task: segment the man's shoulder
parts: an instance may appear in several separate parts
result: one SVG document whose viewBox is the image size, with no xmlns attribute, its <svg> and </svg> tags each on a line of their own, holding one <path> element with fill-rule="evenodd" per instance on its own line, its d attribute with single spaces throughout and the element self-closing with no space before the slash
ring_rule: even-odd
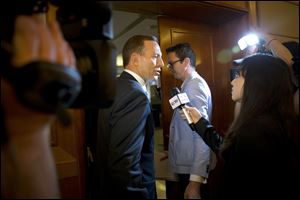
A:
<svg viewBox="0 0 300 200">
<path fill-rule="evenodd" d="M 117 87 L 116 94 L 116 99 L 117 99 L 123 102 L 125 101 L 129 101 L 130 102 L 139 99 L 143 99 L 147 100 L 148 99 L 143 89 L 140 84 L 136 81 L 131 79 L 118 78 L 117 80 L 116 87 Z"/>
<path fill-rule="evenodd" d="M 189 91 L 189 89 L 193 89 L 201 91 L 203 90 L 208 91 L 206 90 L 210 91 L 210 88 L 205 80 L 205 78 L 204 80 L 201 76 L 197 77 L 197 76 L 189 80 L 186 84 L 186 87 Z"/>
<path fill-rule="evenodd" d="M 207 85 L 207 81 L 200 75 L 197 73 L 195 73 L 197 74 L 192 77 L 191 82 L 195 82 Z"/>
<path fill-rule="evenodd" d="M 117 87 L 118 88 L 122 90 L 125 90 L 127 88 L 130 90 L 141 90 L 142 88 L 138 82 L 138 81 L 134 79 L 131 75 L 127 76 L 122 76 L 118 77 L 116 81 Z"/>
</svg>

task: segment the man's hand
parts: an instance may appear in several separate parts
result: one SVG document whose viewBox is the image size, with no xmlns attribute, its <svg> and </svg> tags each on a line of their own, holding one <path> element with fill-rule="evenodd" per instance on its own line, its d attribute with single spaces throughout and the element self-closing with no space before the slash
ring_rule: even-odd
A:
<svg viewBox="0 0 300 200">
<path fill-rule="evenodd" d="M 14 34 L 12 38 L 11 55 L 12 53 L 11 65 L 14 67 L 22 67 L 30 62 L 39 61 L 45 61 L 53 63 L 61 64 L 75 69 L 76 64 L 76 60 L 73 52 L 68 43 L 64 39 L 58 25 L 55 21 L 51 23 L 47 24 L 38 16 L 19 16 L 16 18 L 15 25 Z M 50 122 L 55 118 L 53 114 L 44 113 L 33 110 L 20 103 L 16 96 L 14 89 L 8 81 L 3 80 L 2 103 L 5 115 L 5 123 L 7 130 L 8 137 L 19 133 L 23 135 L 35 132 L 38 132 L 46 126 L 50 126 Z"/>
<path fill-rule="evenodd" d="M 186 188 L 184 195 L 184 198 L 187 199 L 201 199 L 200 190 L 201 183 L 196 182 L 192 181 L 191 180 Z"/>
<path fill-rule="evenodd" d="M 161 152 L 163 153 L 162 157 L 160 157 L 160 161 L 164 161 L 164 160 L 168 159 L 168 151 L 163 151 L 165 152 Z"/>
<path fill-rule="evenodd" d="M 2 180 L 10 180 L 7 184 L 7 188 L 13 188 L 13 191 L 4 191 L 3 197 L 14 198 L 28 199 L 37 198 L 39 199 L 48 198 L 52 199 L 60 197 L 56 171 L 49 140 L 51 122 L 54 118 L 54 114 L 45 113 L 37 111 L 23 105 L 16 96 L 15 89 L 6 79 L 1 79 L 1 97 L 2 107 L 4 111 L 4 121 L 8 142 L 1 147 L 1 162 L 3 157 L 7 166 L 12 166 L 10 170 L 4 171 L 5 178 Z M 15 25 L 10 52 L 12 56 L 10 65 L 20 68 L 29 63 L 37 61 L 44 61 L 61 65 L 55 65 L 59 67 L 62 65 L 74 68 L 76 66 L 74 53 L 62 36 L 62 34 L 57 23 L 53 22 L 48 25 L 42 19 L 37 16 L 18 16 L 15 21 Z"/>
<path fill-rule="evenodd" d="M 64 65 L 69 67 L 75 68 L 76 64 L 76 60 L 73 52 L 68 43 L 64 39 L 60 30 L 58 23 L 54 21 L 46 25 L 45 22 L 36 16 L 20 16 L 16 18 L 15 27 L 15 31 L 12 42 L 13 55 L 11 64 L 14 66 L 20 67 L 34 61 L 46 61 Z"/>
</svg>

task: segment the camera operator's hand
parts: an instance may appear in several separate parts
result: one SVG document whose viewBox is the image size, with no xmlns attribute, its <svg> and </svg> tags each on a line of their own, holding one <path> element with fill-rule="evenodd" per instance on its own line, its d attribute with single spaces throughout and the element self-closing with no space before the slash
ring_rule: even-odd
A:
<svg viewBox="0 0 300 200">
<path fill-rule="evenodd" d="M 2 107 L 4 111 L 4 118 L 5 132 L 8 139 L 6 144 L 1 145 L 1 183 L 1 197 L 14 198 L 59 198 L 59 192 L 56 172 L 51 150 L 49 136 L 50 138 L 50 128 L 51 122 L 54 118 L 54 114 L 46 113 L 31 109 L 23 105 L 16 96 L 14 87 L 7 80 L 2 79 L 0 83 L 4 85 L 1 88 Z M 15 22 L 15 30 L 12 42 L 12 54 L 11 65 L 14 67 L 21 67 L 31 62 L 38 61 L 45 61 L 75 68 L 75 57 L 72 50 L 64 39 L 57 23 L 55 22 L 47 24 L 37 16 L 18 16 Z"/>
<path fill-rule="evenodd" d="M 61 64 L 75 69 L 76 61 L 73 51 L 64 39 L 56 21 L 47 25 L 39 16 L 20 16 L 16 18 L 15 29 L 12 42 L 12 56 L 11 65 L 15 67 L 21 67 L 33 61 L 48 61 L 46 62 Z M 50 119 L 53 118 L 53 115 L 39 112 L 26 107 L 19 103 L 13 91 L 13 89 L 9 84 L 6 89 L 4 96 L 4 106 L 5 116 L 9 119 L 22 119 L 22 124 L 30 124 L 29 122 L 35 117 L 35 124 L 49 123 Z M 5 85 L 9 83 L 3 81 Z M 26 134 L 29 132 L 24 132 L 21 134 Z"/>
<path fill-rule="evenodd" d="M 47 24 L 38 16 L 28 17 L 30 16 L 20 16 L 16 19 L 15 28 L 15 33 L 13 39 L 13 54 L 12 65 L 18 66 L 22 66 L 30 62 L 40 60 L 61 64 L 75 68 L 75 57 L 73 52 L 68 43 L 64 39 L 58 25 L 56 21 Z"/>
<path fill-rule="evenodd" d="M 292 59 L 293 57 L 291 53 L 282 43 L 282 42 L 277 39 L 263 30 L 262 28 L 256 27 L 251 29 L 257 34 L 259 38 L 261 38 L 265 40 L 265 44 L 264 45 L 267 49 L 271 51 L 273 55 L 280 58 L 287 63 L 287 64 L 290 68 L 290 70 L 292 70 L 291 67 L 293 63 Z"/>
</svg>

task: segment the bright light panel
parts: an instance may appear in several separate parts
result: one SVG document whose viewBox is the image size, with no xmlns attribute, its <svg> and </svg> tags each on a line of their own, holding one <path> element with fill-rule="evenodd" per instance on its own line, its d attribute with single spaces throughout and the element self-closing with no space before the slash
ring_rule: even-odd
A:
<svg viewBox="0 0 300 200">
<path fill-rule="evenodd" d="M 259 43 L 259 41 L 258 37 L 254 34 L 250 34 L 244 37 L 247 37 L 245 39 L 248 45 L 251 46 L 255 45 Z"/>
<path fill-rule="evenodd" d="M 245 40 L 244 41 L 244 37 L 242 38 L 238 41 L 239 48 L 242 50 L 244 50 L 247 46 L 247 44 Z"/>
<path fill-rule="evenodd" d="M 238 42 L 238 44 L 241 50 L 244 50 L 246 47 L 255 45 L 259 43 L 259 38 L 254 34 L 249 34 L 241 38 Z"/>
</svg>

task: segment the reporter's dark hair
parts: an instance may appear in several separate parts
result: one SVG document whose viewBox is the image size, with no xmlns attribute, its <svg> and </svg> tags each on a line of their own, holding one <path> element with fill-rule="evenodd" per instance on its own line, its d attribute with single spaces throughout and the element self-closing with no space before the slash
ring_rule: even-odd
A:
<svg viewBox="0 0 300 200">
<path fill-rule="evenodd" d="M 245 79 L 240 113 L 229 129 L 225 137 L 221 150 L 222 151 L 226 150 L 232 143 L 239 129 L 248 122 L 257 118 L 262 115 L 267 113 L 279 115 L 285 128 L 286 133 L 296 141 L 298 142 L 297 132 L 294 130 L 295 126 L 296 115 L 293 104 L 293 87 L 288 66 L 284 61 L 279 58 L 270 55 L 262 54 L 255 54 L 244 59 L 240 66 L 240 70 L 242 75 Z"/>
</svg>

